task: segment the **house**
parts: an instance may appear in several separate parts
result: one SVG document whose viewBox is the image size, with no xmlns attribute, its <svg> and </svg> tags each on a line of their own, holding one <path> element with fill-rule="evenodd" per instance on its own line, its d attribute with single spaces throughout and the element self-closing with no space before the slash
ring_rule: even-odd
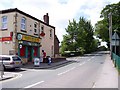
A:
<svg viewBox="0 0 120 90">
<path fill-rule="evenodd" d="M 9 9 L 0 11 L 0 54 L 5 54 L 9 55 L 18 54 L 22 59 L 24 63 L 31 62 L 36 57 L 40 57 L 42 49 L 43 50 L 44 50 L 48 56 L 54 57 L 55 55 L 55 36 L 56 38 L 55 31 L 55 27 L 50 25 L 49 24 L 49 19 L 48 12 L 45 16 L 44 14 L 44 21 L 42 21 L 22 11 L 17 9 L 18 8 L 13 8 L 15 9 Z"/>
</svg>

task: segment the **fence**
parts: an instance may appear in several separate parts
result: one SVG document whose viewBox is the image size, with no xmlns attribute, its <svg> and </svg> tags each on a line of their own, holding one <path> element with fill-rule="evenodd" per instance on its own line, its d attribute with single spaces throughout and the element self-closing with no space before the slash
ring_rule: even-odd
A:
<svg viewBox="0 0 120 90">
<path fill-rule="evenodd" d="M 119 56 L 114 53 L 112 53 L 112 58 L 114 63 L 116 67 L 120 70 L 120 56 Z"/>
</svg>

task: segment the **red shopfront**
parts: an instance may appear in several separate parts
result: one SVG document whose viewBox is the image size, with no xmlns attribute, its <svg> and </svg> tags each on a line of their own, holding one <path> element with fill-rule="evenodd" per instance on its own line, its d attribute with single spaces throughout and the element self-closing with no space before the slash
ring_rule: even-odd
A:
<svg viewBox="0 0 120 90">
<path fill-rule="evenodd" d="M 26 58 L 27 60 L 27 62 L 32 62 L 35 57 L 40 57 L 40 38 L 35 37 L 21 34 L 18 34 L 18 38 L 19 42 L 18 40 L 19 45 L 18 48 L 19 46 L 18 51 L 18 55 L 22 58 Z"/>
</svg>

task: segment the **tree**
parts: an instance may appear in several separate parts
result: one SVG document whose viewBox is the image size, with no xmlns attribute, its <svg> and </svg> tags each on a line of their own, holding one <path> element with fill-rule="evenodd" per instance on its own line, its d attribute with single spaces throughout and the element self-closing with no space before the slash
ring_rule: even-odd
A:
<svg viewBox="0 0 120 90">
<path fill-rule="evenodd" d="M 93 31 L 94 31 L 90 21 L 89 21 L 82 17 L 80 17 L 79 21 L 77 24 L 76 20 L 73 19 L 72 23 L 71 21 L 69 21 L 69 25 L 68 26 L 65 30 L 66 30 L 67 34 L 63 36 L 63 40 L 61 46 L 61 52 L 68 51 L 72 51 L 84 53 L 88 53 L 92 51 L 93 50 L 95 49 L 92 49 L 97 47 L 97 45 L 93 37 Z"/>
<path fill-rule="evenodd" d="M 105 9 L 104 7 L 103 10 L 101 12 L 100 18 L 102 18 L 102 20 L 97 22 L 95 26 L 95 31 L 97 32 L 95 32 L 98 37 L 102 39 L 102 40 L 107 42 L 108 44 L 109 42 L 109 16 L 108 15 L 111 11 L 112 15 L 112 31 L 113 33 L 115 29 L 117 29 L 119 33 L 118 33 L 120 37 L 120 2 L 116 3 L 118 4 L 114 4 L 106 5 Z"/>
</svg>

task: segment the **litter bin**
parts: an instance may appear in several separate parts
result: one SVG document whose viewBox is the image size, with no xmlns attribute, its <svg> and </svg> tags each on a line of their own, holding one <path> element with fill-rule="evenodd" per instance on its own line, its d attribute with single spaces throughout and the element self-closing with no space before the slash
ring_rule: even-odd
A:
<svg viewBox="0 0 120 90">
<path fill-rule="evenodd" d="M 34 58 L 34 66 L 40 66 L 40 59 L 38 58 Z"/>
</svg>

